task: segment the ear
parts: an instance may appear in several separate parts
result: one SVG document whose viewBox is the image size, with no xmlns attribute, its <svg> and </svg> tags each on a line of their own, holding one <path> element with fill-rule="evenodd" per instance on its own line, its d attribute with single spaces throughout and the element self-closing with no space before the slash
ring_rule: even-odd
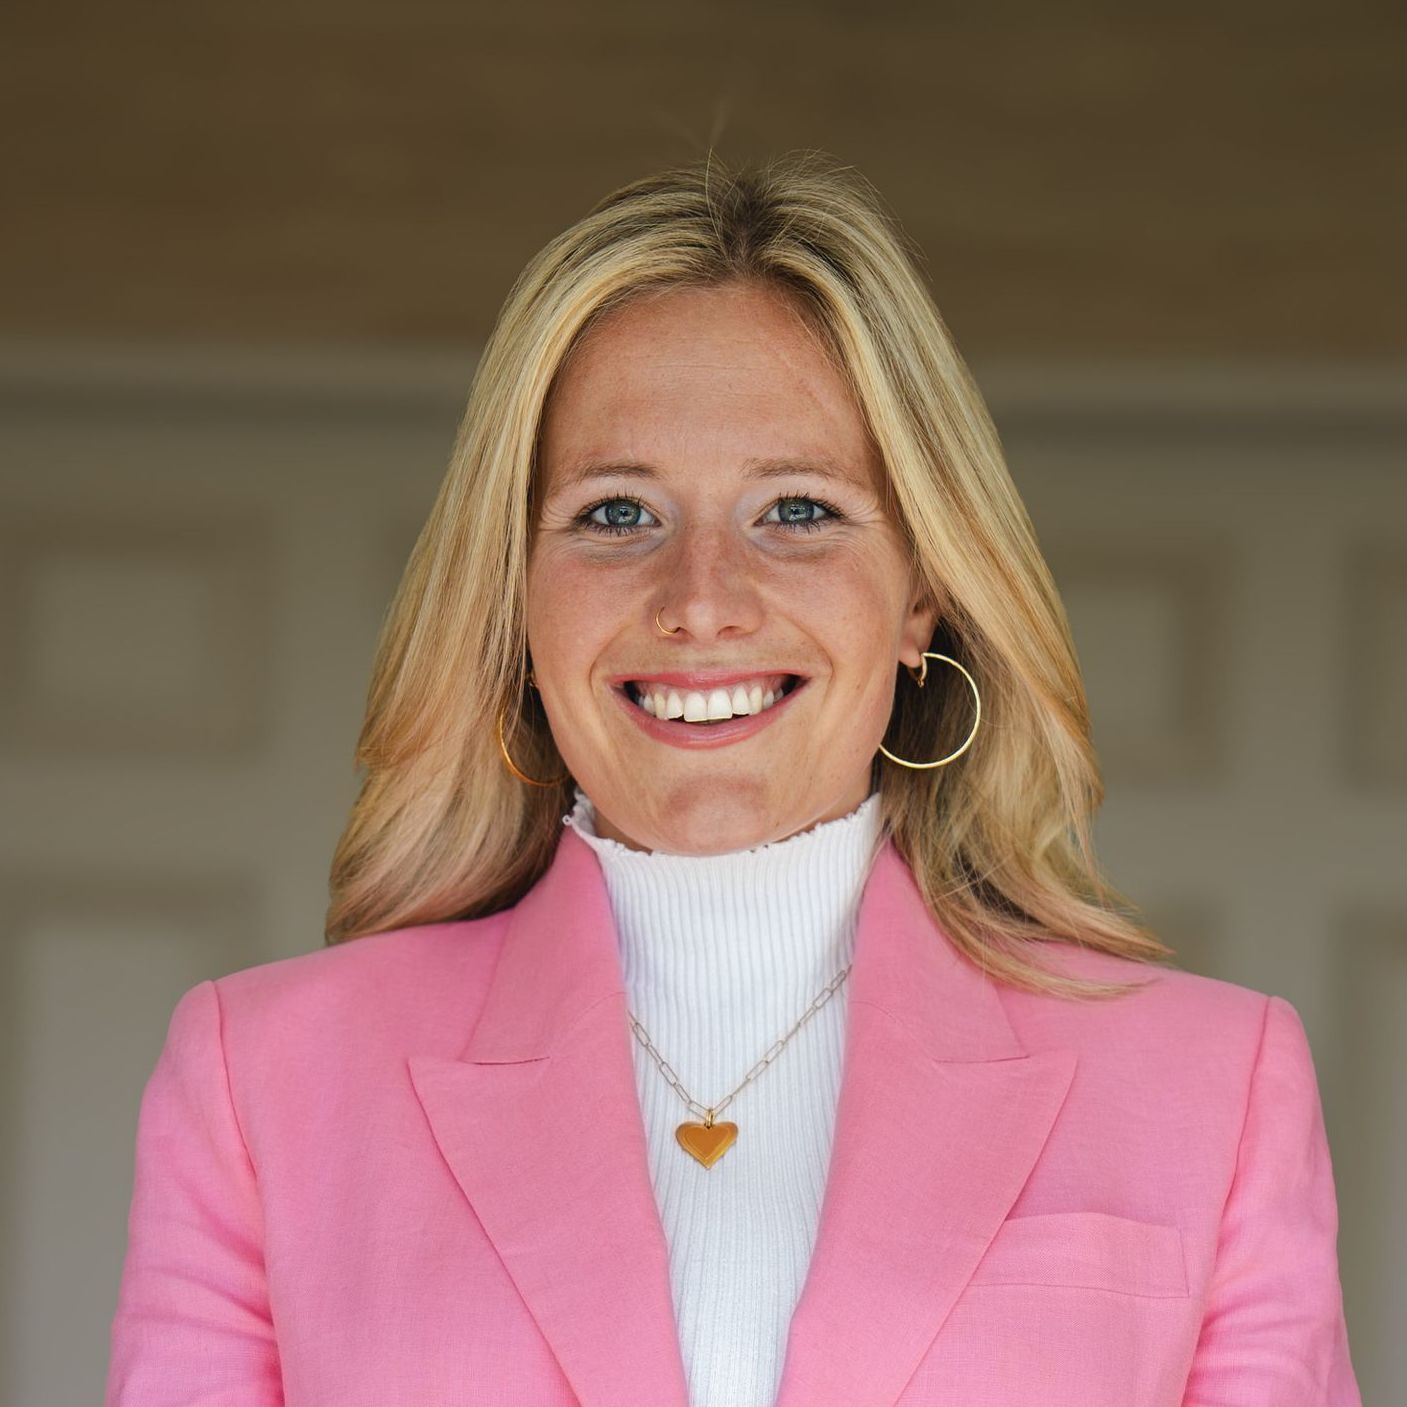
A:
<svg viewBox="0 0 1407 1407">
<path fill-rule="evenodd" d="M 929 649 L 938 623 L 941 617 L 940 607 L 926 590 L 920 590 L 912 599 L 902 627 L 899 656 L 899 662 L 917 669 L 922 662 L 922 653 Z"/>
</svg>

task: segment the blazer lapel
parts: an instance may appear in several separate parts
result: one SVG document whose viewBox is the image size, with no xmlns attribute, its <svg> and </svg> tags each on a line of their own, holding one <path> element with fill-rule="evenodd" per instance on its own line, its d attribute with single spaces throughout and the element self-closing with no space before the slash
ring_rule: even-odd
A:
<svg viewBox="0 0 1407 1407">
<path fill-rule="evenodd" d="M 574 832 L 565 829 L 550 868 L 513 909 L 485 1007 L 465 1050 L 457 1059 L 412 1055 L 408 1069 L 440 1150 L 584 1407 L 639 1401 L 666 1407 L 688 1407 L 687 1388 L 672 1300 L 667 1246 L 650 1177 L 614 923 L 596 856 Z"/>
<path fill-rule="evenodd" d="M 911 873 L 891 841 L 885 841 L 872 867 L 859 908 L 853 968 L 847 983 L 846 1041 L 833 1149 L 812 1262 L 791 1324 L 776 1407 L 843 1401 L 850 1407 L 893 1407 L 1026 1181 L 1069 1088 L 1076 1056 L 1065 1049 L 1028 1054 L 1016 1039 L 992 982 L 955 950 L 926 911 Z M 482 1015 L 459 1058 L 411 1056 L 407 1066 L 439 1148 L 584 1407 L 610 1407 L 622 1401 L 689 1407 L 673 1304 L 666 1244 L 650 1177 L 614 922 L 597 858 L 579 836 L 565 828 L 551 866 L 513 910 Z"/>
<path fill-rule="evenodd" d="M 818 1402 L 844 1402 L 849 1407 L 893 1407 L 1029 1176 L 1071 1083 L 1076 1053 L 1061 1049 L 1029 1054 L 1019 1044 L 1002 1007 L 995 984 L 955 949 L 929 915 L 910 870 L 890 840 L 877 856 L 861 901 L 848 997 L 845 1051 L 832 1155 L 812 1261 L 793 1317 L 776 1407 L 811 1407 Z"/>
</svg>

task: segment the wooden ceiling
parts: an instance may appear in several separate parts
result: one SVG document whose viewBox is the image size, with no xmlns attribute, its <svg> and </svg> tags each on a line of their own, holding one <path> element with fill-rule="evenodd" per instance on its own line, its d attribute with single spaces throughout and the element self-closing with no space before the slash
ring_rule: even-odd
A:
<svg viewBox="0 0 1407 1407">
<path fill-rule="evenodd" d="M 937 301 L 964 351 L 980 357 L 1378 359 L 1407 351 L 1402 262 L 1407 241 L 1404 7 L 975 5 L 526 0 L 508 7 L 432 0 L 66 6 L 11 0 L 0 50 L 0 99 L 7 138 L 0 334 L 427 344 L 482 339 L 512 279 L 533 251 L 613 186 L 709 146 L 734 159 L 818 146 L 856 165 L 876 183 L 926 253 Z"/>
</svg>

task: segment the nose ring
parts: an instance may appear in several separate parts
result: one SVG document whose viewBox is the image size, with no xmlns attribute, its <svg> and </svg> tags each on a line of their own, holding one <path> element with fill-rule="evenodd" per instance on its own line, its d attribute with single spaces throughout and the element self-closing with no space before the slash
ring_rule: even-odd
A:
<svg viewBox="0 0 1407 1407">
<path fill-rule="evenodd" d="M 678 632 L 683 627 L 676 627 L 671 630 L 664 627 L 659 620 L 661 608 L 656 612 L 655 621 L 658 629 L 663 633 L 670 635 Z"/>
</svg>

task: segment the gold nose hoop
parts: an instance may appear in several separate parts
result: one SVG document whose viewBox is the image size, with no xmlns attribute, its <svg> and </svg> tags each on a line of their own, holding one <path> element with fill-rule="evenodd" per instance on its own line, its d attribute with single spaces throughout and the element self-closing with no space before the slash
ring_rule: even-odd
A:
<svg viewBox="0 0 1407 1407">
<path fill-rule="evenodd" d="M 678 632 L 683 627 L 676 627 L 671 630 L 664 627 L 660 621 L 660 615 L 662 608 L 656 611 L 655 622 L 658 629 L 663 633 L 670 635 Z"/>
</svg>

